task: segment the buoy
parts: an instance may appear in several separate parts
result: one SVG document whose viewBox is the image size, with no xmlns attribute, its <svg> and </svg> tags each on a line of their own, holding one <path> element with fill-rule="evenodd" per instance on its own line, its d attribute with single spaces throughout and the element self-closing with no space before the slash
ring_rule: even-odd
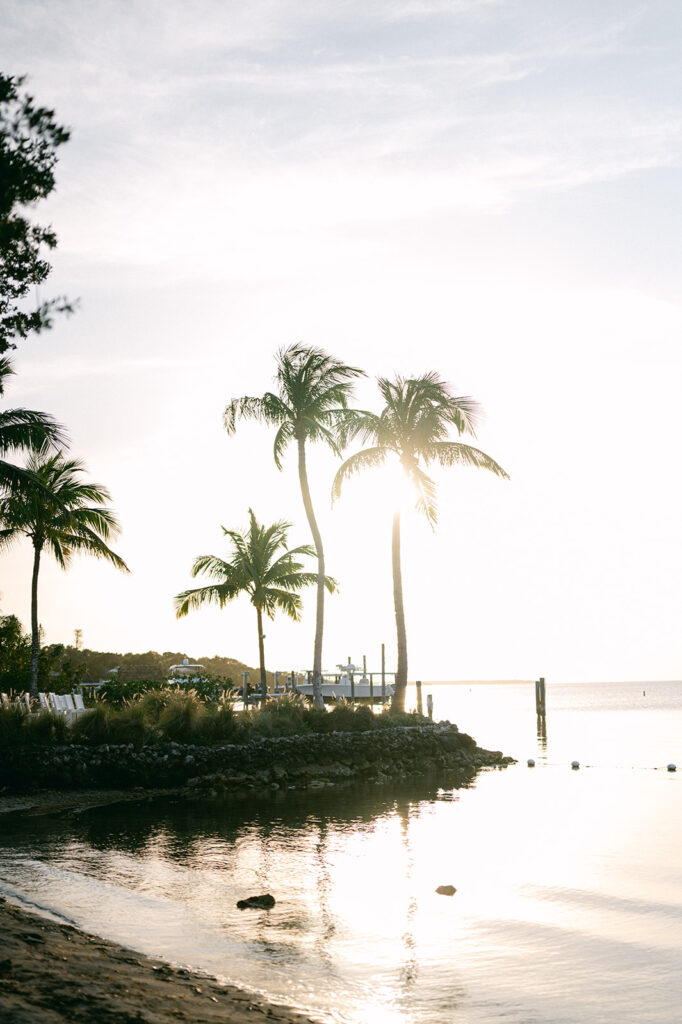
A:
<svg viewBox="0 0 682 1024">
<path fill-rule="evenodd" d="M 571 762 L 571 766 L 573 770 L 577 770 L 581 767 L 579 761 L 575 760 Z"/>
<path fill-rule="evenodd" d="M 670 772 L 676 772 L 676 765 L 673 763 L 669 763 L 667 766 L 667 771 Z"/>
<path fill-rule="evenodd" d="M 535 766 L 535 760 L 531 758 L 530 757 L 527 761 L 527 766 L 531 768 Z"/>
</svg>

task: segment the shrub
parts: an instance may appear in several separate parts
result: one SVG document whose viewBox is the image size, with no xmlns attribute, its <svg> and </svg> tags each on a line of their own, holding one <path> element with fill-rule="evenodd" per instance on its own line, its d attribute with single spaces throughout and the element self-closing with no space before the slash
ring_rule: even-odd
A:
<svg viewBox="0 0 682 1024">
<path fill-rule="evenodd" d="M 20 707 L 0 708 L 0 746 L 4 749 L 20 746 L 43 746 L 61 744 L 68 742 L 68 727 L 65 717 L 48 711 L 43 711 L 37 716 L 30 716 Z"/>
<path fill-rule="evenodd" d="M 168 695 L 167 702 L 160 715 L 158 722 L 159 731 L 163 738 L 177 742 L 190 743 L 199 739 L 206 726 L 207 711 L 205 703 L 194 690 L 186 691 L 176 690 Z"/>
<path fill-rule="evenodd" d="M 90 743 L 94 745 L 99 745 L 112 742 L 112 722 L 116 713 L 104 702 L 98 700 L 93 709 L 88 714 L 79 716 L 71 727 L 71 738 L 76 742 Z"/>
<path fill-rule="evenodd" d="M 99 696 L 112 705 L 122 706 L 126 701 L 131 701 L 140 696 L 149 692 L 174 692 L 180 690 L 186 692 L 194 691 L 198 696 L 210 701 L 219 701 L 226 690 L 230 690 L 233 685 L 232 679 L 212 676 L 190 678 L 185 682 L 178 680 L 174 681 L 146 679 L 125 682 L 116 680 L 109 681 L 99 691 Z"/>
<path fill-rule="evenodd" d="M 326 717 L 326 712 L 315 707 L 308 698 L 300 694 L 290 693 L 267 702 L 263 706 L 245 711 L 243 720 L 247 730 L 258 736 L 289 736 L 314 731 L 323 731 L 323 727 L 319 727 Z"/>
<path fill-rule="evenodd" d="M 27 717 L 26 711 L 20 707 L 13 705 L 9 707 L 0 707 L 0 746 L 4 748 L 14 746 L 21 743 L 24 724 Z"/>
<path fill-rule="evenodd" d="M 376 728 L 377 720 L 369 705 L 354 705 L 342 697 L 334 706 L 330 712 L 326 714 L 325 730 L 332 731 L 364 731 Z"/>
</svg>

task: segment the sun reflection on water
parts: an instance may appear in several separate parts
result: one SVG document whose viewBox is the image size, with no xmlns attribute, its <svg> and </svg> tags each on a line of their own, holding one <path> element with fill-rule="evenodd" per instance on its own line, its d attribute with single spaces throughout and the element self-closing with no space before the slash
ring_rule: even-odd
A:
<svg viewBox="0 0 682 1024">
<path fill-rule="evenodd" d="M 0 876 L 87 926 L 143 951 L 196 967 L 342 1024 L 426 1024 L 579 1020 L 583 1024 L 622 1024 L 623 1019 L 673 1024 L 669 1009 L 682 1001 L 678 964 L 682 890 L 679 850 L 682 795 L 678 777 L 610 765 L 571 771 L 565 753 L 589 731 L 567 733 L 560 714 L 548 715 L 548 733 L 538 733 L 533 706 L 516 721 L 513 696 L 497 695 L 496 712 L 476 721 L 473 711 L 485 698 L 460 692 L 452 700 L 471 708 L 472 733 L 481 725 L 494 740 L 505 719 L 511 741 L 547 746 L 547 759 L 531 770 L 520 764 L 480 775 L 472 788 L 453 790 L 440 779 L 371 790 L 304 795 L 237 806 L 220 803 L 112 808 L 62 823 L 27 823 L 0 839 Z M 277 901 L 272 911 L 238 911 L 236 900 L 257 892 L 272 892 Z M 458 891 L 452 896 L 437 895 L 437 886 L 450 884 Z"/>
</svg>

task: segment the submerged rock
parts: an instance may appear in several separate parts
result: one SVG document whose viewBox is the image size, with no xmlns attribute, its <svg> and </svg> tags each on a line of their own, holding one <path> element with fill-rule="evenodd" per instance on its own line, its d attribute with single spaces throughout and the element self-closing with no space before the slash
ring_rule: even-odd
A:
<svg viewBox="0 0 682 1024">
<path fill-rule="evenodd" d="M 243 909 L 251 908 L 268 909 L 275 905 L 275 898 L 270 894 L 263 894 L 256 896 L 252 896 L 242 900 L 237 901 L 236 908 Z"/>
<path fill-rule="evenodd" d="M 437 894 L 443 895 L 450 896 L 454 895 L 457 891 L 455 887 L 451 885 L 441 885 L 435 890 Z"/>
</svg>

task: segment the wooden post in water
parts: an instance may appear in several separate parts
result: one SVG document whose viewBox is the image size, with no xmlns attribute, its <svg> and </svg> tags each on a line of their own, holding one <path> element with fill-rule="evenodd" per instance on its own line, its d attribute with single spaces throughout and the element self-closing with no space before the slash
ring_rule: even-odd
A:
<svg viewBox="0 0 682 1024">
<path fill-rule="evenodd" d="M 349 668 L 348 672 L 350 679 L 351 698 L 351 702 L 354 703 L 355 701 L 355 687 L 354 676 L 353 672 Z M 348 658 L 348 665 L 350 666 L 352 663 L 350 656 Z"/>
<path fill-rule="evenodd" d="M 244 704 L 246 704 L 248 697 L 248 684 L 249 672 L 245 671 L 241 673 L 242 683 L 242 695 Z"/>
<path fill-rule="evenodd" d="M 417 712 L 421 715 L 423 713 L 422 696 L 422 683 L 419 679 L 416 682 L 417 708 Z"/>
<path fill-rule="evenodd" d="M 543 717 L 546 713 L 546 703 L 545 680 L 544 676 L 535 682 L 536 710 L 536 714 Z"/>
<path fill-rule="evenodd" d="M 385 645 L 386 644 L 382 643 L 381 648 L 381 690 L 382 706 L 385 702 L 386 698 L 385 664 Z"/>
<path fill-rule="evenodd" d="M 426 700 L 427 702 L 427 710 L 428 716 L 432 721 L 433 717 L 433 697 L 431 694 L 427 694 Z"/>
<path fill-rule="evenodd" d="M 280 682 L 280 671 L 276 670 L 274 673 L 274 688 L 275 692 L 279 692 Z"/>
</svg>

